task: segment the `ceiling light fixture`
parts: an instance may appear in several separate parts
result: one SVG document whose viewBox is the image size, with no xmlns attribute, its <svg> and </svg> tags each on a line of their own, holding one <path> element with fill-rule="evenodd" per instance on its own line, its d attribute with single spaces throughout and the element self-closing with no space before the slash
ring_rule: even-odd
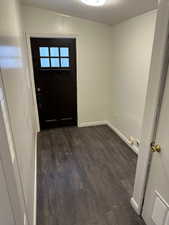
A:
<svg viewBox="0 0 169 225">
<path fill-rule="evenodd" d="M 81 0 L 82 2 L 88 5 L 93 6 L 100 6 L 104 5 L 106 0 Z"/>
</svg>

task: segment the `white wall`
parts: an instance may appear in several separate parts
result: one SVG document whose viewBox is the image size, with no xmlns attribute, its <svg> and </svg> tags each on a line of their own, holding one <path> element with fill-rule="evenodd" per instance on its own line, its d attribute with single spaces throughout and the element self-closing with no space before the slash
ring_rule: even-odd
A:
<svg viewBox="0 0 169 225">
<path fill-rule="evenodd" d="M 23 192 L 22 201 L 24 198 L 26 209 L 25 207 L 25 212 L 30 223 L 29 225 L 33 224 L 34 196 L 34 184 L 35 162 L 35 140 L 37 128 L 36 129 L 35 117 L 32 94 L 31 89 L 29 84 L 29 80 L 28 69 L 24 51 L 24 45 L 19 16 L 18 2 L 14 0 L 1 0 L 0 15 L 0 66 L 2 74 L 3 83 L 4 91 L 6 97 L 10 120 L 9 122 L 11 127 L 12 133 L 12 139 L 16 153 L 15 164 L 19 163 L 19 171 L 21 178 L 20 188 Z"/>
<path fill-rule="evenodd" d="M 53 34 L 53 36 L 62 35 L 77 35 L 77 54 L 78 76 L 78 116 L 79 124 L 86 123 L 84 122 L 102 121 L 106 119 L 106 110 L 108 102 L 108 92 L 107 88 L 108 82 L 108 75 L 110 72 L 110 62 L 109 64 L 110 56 L 109 45 L 110 41 L 109 30 L 109 26 L 73 17 L 69 17 L 61 16 L 56 13 L 52 11 L 36 8 L 26 6 L 22 6 L 22 16 L 24 24 L 24 28 L 27 33 L 34 34 L 43 34 L 47 36 Z"/>
<path fill-rule="evenodd" d="M 130 136 L 140 139 L 144 109 L 145 105 L 146 91 L 148 82 L 151 56 L 154 34 L 156 15 L 156 11 L 152 11 L 143 15 L 135 17 L 113 27 L 111 32 L 112 52 L 112 56 L 111 61 L 112 65 L 111 80 L 111 86 L 109 110 L 108 114 L 109 120 L 113 126 L 117 128 L 120 132 L 128 138 Z"/>
</svg>

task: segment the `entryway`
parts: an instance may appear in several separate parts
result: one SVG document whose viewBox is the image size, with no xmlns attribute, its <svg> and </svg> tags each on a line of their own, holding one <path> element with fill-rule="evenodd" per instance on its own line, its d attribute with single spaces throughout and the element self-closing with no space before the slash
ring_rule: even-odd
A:
<svg viewBox="0 0 169 225">
<path fill-rule="evenodd" d="M 77 126 L 77 102 L 76 67 L 76 40 L 73 38 L 31 38 L 32 57 L 33 61 L 34 75 L 37 103 L 38 108 L 40 125 L 41 129 L 52 128 L 64 126 Z"/>
<path fill-rule="evenodd" d="M 148 1 L 138 1 L 134 6 L 132 0 L 127 4 L 107 5 L 108 1 L 104 1 L 105 6 L 98 8 L 85 5 L 79 0 L 75 3 L 59 0 L 54 3 L 47 2 L 46 6 L 36 0 L 30 5 L 26 0 L 22 3 L 17 0 L 2 0 L 0 15 L 3 23 L 0 27 L 0 72 L 2 79 L 0 83 L 0 119 L 1 129 L 0 136 L 1 142 L 0 161 L 1 199 L 2 197 L 0 219 L 6 225 L 22 224 L 27 225 L 36 225 L 36 219 L 40 225 L 143 225 L 142 215 L 147 225 L 168 225 L 169 221 L 168 168 L 169 157 L 168 150 L 168 114 L 169 76 L 165 80 L 168 67 L 168 44 L 169 4 L 168 0 L 160 0 L 158 7 Z M 78 48 L 78 114 L 77 105 L 76 39 Z M 149 71 L 153 38 L 154 42 L 150 75 Z M 26 50 L 24 33 L 29 39 Z M 154 152 L 152 156 L 150 147 L 152 142 Z M 61 10 L 63 2 L 67 10 Z M 36 217 L 36 204 L 38 204 L 38 212 Z M 137 156 L 132 150 L 139 153 L 137 163 Z M 135 212 L 129 203 L 132 195 L 131 202 Z M 152 12 L 147 12 L 151 9 L 158 9 Z M 156 23 L 156 30 L 154 39 L 154 28 Z M 29 66 L 27 58 L 31 58 Z M 35 186 L 38 182 L 38 192 Z M 35 170 L 38 162 L 38 171 Z M 142 137 L 141 130 L 143 121 Z M 80 128 L 77 128 L 77 121 Z M 135 184 L 133 193 L 134 178 Z"/>
</svg>

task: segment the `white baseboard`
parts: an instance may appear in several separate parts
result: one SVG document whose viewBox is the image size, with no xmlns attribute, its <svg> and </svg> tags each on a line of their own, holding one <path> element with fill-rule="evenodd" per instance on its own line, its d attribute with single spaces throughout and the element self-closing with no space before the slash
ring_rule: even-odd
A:
<svg viewBox="0 0 169 225">
<path fill-rule="evenodd" d="M 34 179 L 34 212 L 33 225 L 36 225 L 37 209 L 37 135 L 36 133 L 35 140 L 35 164 Z"/>
<path fill-rule="evenodd" d="M 115 127 L 108 121 L 106 123 L 120 138 L 134 151 L 137 155 L 139 151 L 139 149 L 135 146 L 130 144 L 126 136 L 123 134 Z"/>
<path fill-rule="evenodd" d="M 130 199 L 130 203 L 132 207 L 138 215 L 140 215 L 140 211 L 137 203 L 133 197 Z"/>
<path fill-rule="evenodd" d="M 79 127 L 83 127 L 94 126 L 103 125 L 107 125 L 107 122 L 105 121 L 96 121 L 92 122 L 87 122 L 79 123 Z"/>
<path fill-rule="evenodd" d="M 137 154 L 138 154 L 139 150 L 136 146 L 130 144 L 126 136 L 123 134 L 115 127 L 108 121 L 104 120 L 106 121 L 102 121 L 86 122 L 80 123 L 79 126 L 80 127 L 96 126 L 101 125 L 106 125 L 110 127 L 125 143 Z"/>
</svg>

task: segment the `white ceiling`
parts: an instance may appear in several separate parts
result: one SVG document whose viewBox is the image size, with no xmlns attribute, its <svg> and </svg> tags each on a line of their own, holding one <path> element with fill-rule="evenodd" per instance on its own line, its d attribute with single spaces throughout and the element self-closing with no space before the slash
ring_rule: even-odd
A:
<svg viewBox="0 0 169 225">
<path fill-rule="evenodd" d="M 98 7 L 88 6 L 84 4 L 79 0 L 21 0 L 23 3 L 34 6 L 42 8 L 49 9 L 56 11 L 56 12 L 87 19 L 91 20 L 108 24 L 115 24 L 127 19 L 138 15 L 157 8 L 157 0 L 107 0 L 105 5 L 100 7 Z"/>
</svg>

